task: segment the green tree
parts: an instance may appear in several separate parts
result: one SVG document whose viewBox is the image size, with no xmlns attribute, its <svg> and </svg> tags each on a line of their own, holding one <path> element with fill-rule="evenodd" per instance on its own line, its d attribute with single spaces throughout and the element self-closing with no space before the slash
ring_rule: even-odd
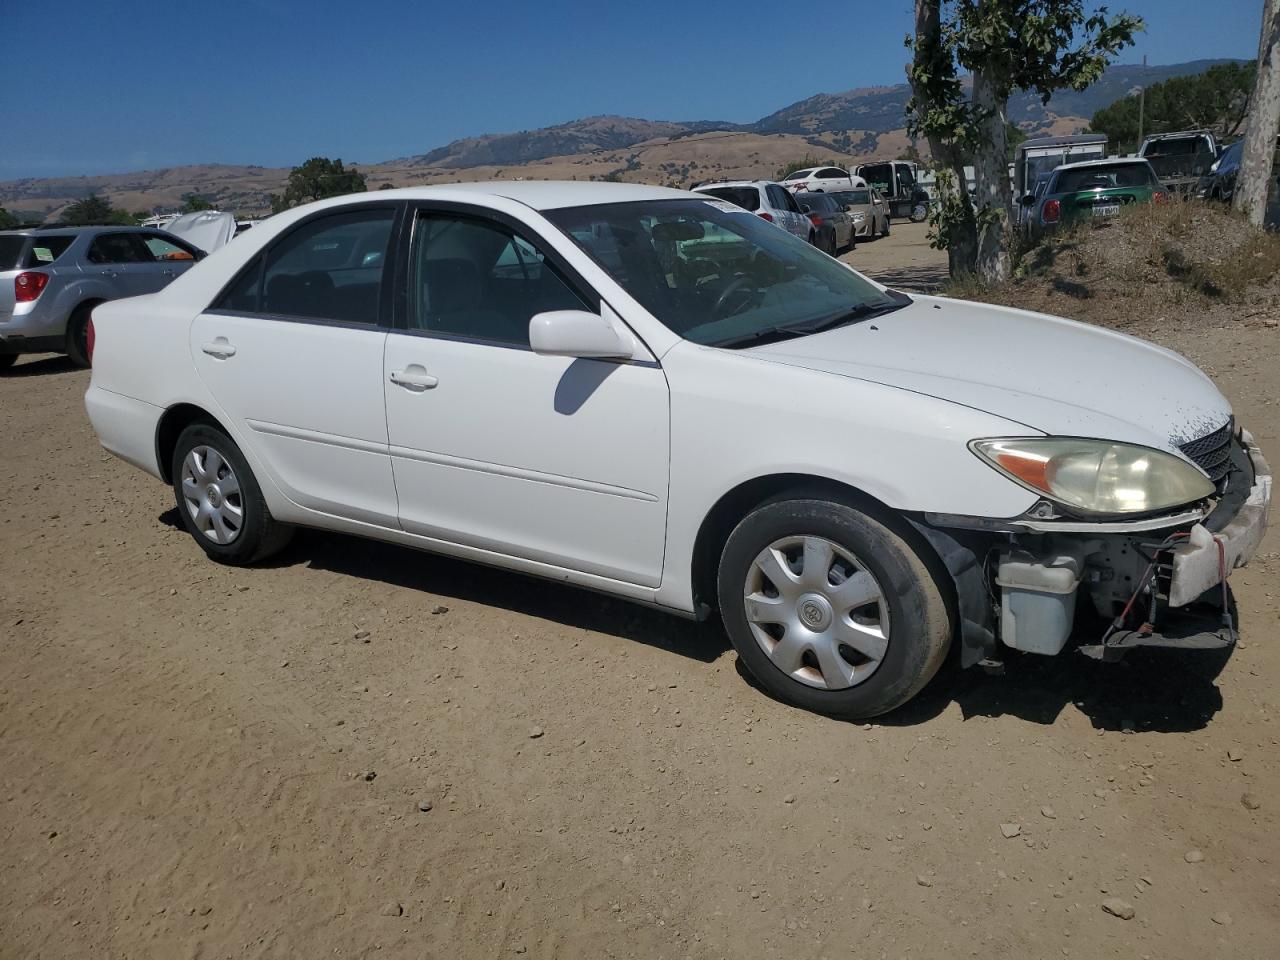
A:
<svg viewBox="0 0 1280 960">
<path fill-rule="evenodd" d="M 387 181 L 380 185 L 378 188 L 379 191 L 384 190 L 395 189 L 396 187 L 394 183 Z"/>
<path fill-rule="evenodd" d="M 20 220 L 4 208 L 0 206 L 0 230 L 11 229 L 16 227 L 20 224 Z"/>
<path fill-rule="evenodd" d="M 216 209 L 216 205 L 212 199 L 204 195 L 189 192 L 182 195 L 180 210 L 182 214 L 194 213 Z"/>
<path fill-rule="evenodd" d="M 1083 0 L 915 0 L 915 35 L 906 39 L 914 57 L 907 70 L 912 92 L 907 108 L 908 133 L 927 138 L 934 161 L 946 174 L 938 178 L 941 201 L 934 209 L 932 243 L 947 250 L 952 277 L 975 274 L 988 281 L 1006 280 L 1011 270 L 1007 234 L 1012 217 L 1012 200 L 1007 168 L 1007 101 L 1014 91 L 1032 91 L 1046 104 L 1054 91 L 1065 88 L 1082 90 L 1095 80 L 1120 49 L 1132 44 L 1134 34 L 1143 27 L 1142 19 L 1125 14 L 1110 17 L 1104 7 L 1088 15 Z M 971 200 L 965 188 L 964 157 L 973 156 L 977 200 Z M 969 75 L 969 85 L 962 80 L 962 71 Z"/>
<path fill-rule="evenodd" d="M 136 223 L 134 216 L 126 211 L 114 208 L 108 200 L 92 193 L 64 209 L 61 216 L 61 222 L 70 225 L 81 225 L 97 223 L 107 223 L 127 225 Z"/>
<path fill-rule="evenodd" d="M 1139 132 L 1146 134 L 1192 129 L 1210 129 L 1221 139 L 1230 139 L 1240 132 L 1246 115 L 1256 72 L 1256 63 L 1248 62 L 1217 65 L 1200 74 L 1173 78 L 1146 88 L 1141 101 L 1135 92 L 1095 112 L 1090 122 L 1091 131 L 1106 134 L 1117 153 L 1135 152 L 1140 144 Z"/>
<path fill-rule="evenodd" d="M 367 191 L 366 178 L 353 167 L 344 167 L 341 159 L 331 160 L 324 157 L 314 157 L 291 170 L 284 194 L 271 196 L 272 213 L 277 213 L 299 205 L 330 197 Z"/>
</svg>

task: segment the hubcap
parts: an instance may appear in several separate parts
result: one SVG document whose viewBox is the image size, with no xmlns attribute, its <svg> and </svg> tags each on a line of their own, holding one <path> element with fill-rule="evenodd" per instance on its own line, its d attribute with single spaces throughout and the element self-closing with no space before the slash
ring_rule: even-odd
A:
<svg viewBox="0 0 1280 960">
<path fill-rule="evenodd" d="M 181 474 L 181 487 L 184 503 L 190 517 L 201 534 L 217 544 L 225 545 L 233 542 L 240 533 L 244 520 L 244 508 L 239 482 L 229 462 L 210 446 L 196 446 L 189 452 L 183 462 Z"/>
<path fill-rule="evenodd" d="M 777 540 L 760 553 L 750 566 L 744 587 L 745 612 L 754 638 L 774 665 L 795 680 L 820 689 L 839 690 L 854 686 L 871 676 L 887 654 L 890 633 L 888 607 L 877 579 L 850 551 L 828 539 L 814 535 Z"/>
</svg>

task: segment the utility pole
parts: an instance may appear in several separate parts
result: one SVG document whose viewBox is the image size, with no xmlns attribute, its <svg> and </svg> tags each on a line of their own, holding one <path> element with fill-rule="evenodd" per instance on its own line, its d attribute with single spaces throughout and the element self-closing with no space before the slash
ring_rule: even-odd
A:
<svg viewBox="0 0 1280 960">
<path fill-rule="evenodd" d="M 1138 128 L 1138 146 L 1140 149 L 1141 144 L 1144 139 L 1145 98 L 1145 77 L 1147 65 L 1147 56 L 1145 54 L 1143 60 L 1140 90 L 1139 119 Z"/>
</svg>

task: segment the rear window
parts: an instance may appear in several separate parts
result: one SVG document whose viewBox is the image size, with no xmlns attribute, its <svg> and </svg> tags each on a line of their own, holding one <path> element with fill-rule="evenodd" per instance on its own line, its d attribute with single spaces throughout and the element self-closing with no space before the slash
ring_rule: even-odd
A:
<svg viewBox="0 0 1280 960">
<path fill-rule="evenodd" d="M 859 190 L 845 191 L 836 195 L 842 204 L 852 205 L 867 204 L 871 203 L 870 190 L 860 189 Z"/>
<path fill-rule="evenodd" d="M 811 177 L 815 172 L 815 168 L 810 168 L 792 172 L 786 177 L 786 181 L 802 180 Z"/>
<path fill-rule="evenodd" d="M 755 187 L 716 187 L 707 188 L 697 191 L 729 202 L 749 211 L 754 212 L 760 209 L 760 201 L 759 190 Z"/>
<path fill-rule="evenodd" d="M 1054 193 L 1068 193 L 1096 189 L 1151 187 L 1158 186 L 1158 182 L 1147 164 L 1130 163 L 1121 165 L 1095 166 L 1061 171 Z"/>
<path fill-rule="evenodd" d="M 73 242 L 74 237 L 67 235 L 37 235 L 32 238 L 31 245 L 26 254 L 23 265 L 27 268 L 33 268 L 51 264 L 63 255 Z"/>
<path fill-rule="evenodd" d="M 820 193 L 802 193 L 795 198 L 803 206 L 808 206 L 812 212 L 831 212 L 837 209 L 834 200 L 826 194 Z"/>
</svg>

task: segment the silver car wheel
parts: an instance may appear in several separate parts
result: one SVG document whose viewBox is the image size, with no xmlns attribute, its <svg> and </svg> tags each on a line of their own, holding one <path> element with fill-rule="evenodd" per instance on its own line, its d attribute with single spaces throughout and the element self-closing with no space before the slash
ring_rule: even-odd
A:
<svg viewBox="0 0 1280 960">
<path fill-rule="evenodd" d="M 181 488 L 185 505 L 191 519 L 201 534 L 217 544 L 224 545 L 232 543 L 242 530 L 244 521 L 244 505 L 239 482 L 229 462 L 212 447 L 201 445 L 192 448 L 184 459 L 181 474 Z"/>
<path fill-rule="evenodd" d="M 872 675 L 886 656 L 890 636 L 889 613 L 880 584 L 870 570 L 845 548 L 821 536 L 801 536 L 779 539 L 760 552 L 751 565 L 743 588 L 747 622 L 757 643 L 777 668 L 799 682 L 819 689 L 838 690 L 853 687 Z"/>
</svg>

